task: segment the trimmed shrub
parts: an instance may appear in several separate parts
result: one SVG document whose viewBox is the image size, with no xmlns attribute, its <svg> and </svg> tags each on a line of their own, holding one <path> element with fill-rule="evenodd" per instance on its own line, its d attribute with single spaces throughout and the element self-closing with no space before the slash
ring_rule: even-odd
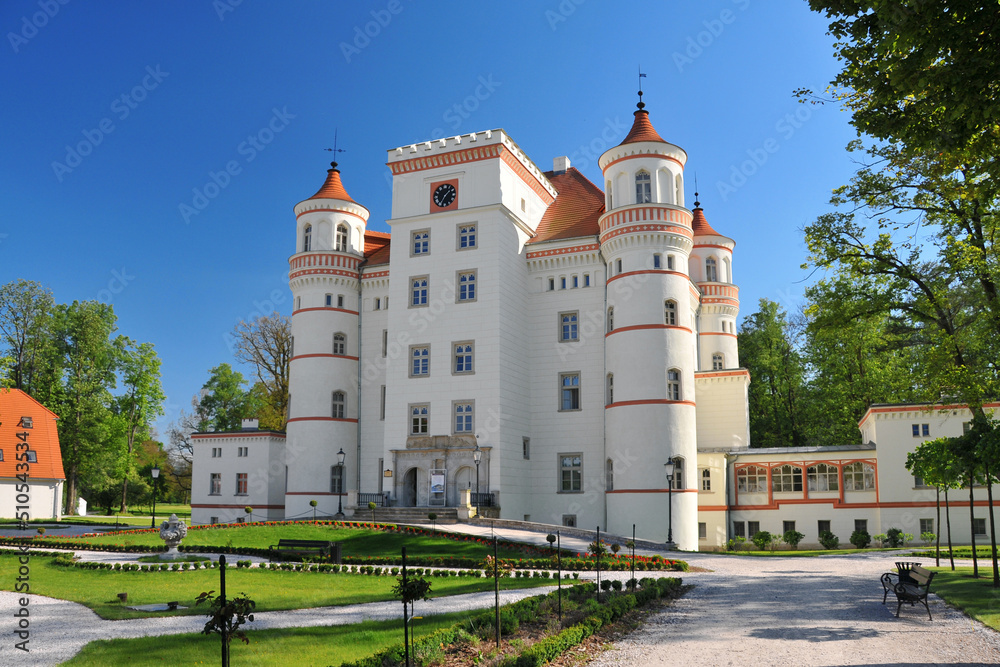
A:
<svg viewBox="0 0 1000 667">
<path fill-rule="evenodd" d="M 897 548 L 903 545 L 903 532 L 901 529 L 893 527 L 886 532 L 885 544 L 890 548 Z"/>
<path fill-rule="evenodd" d="M 871 536 L 867 531 L 859 530 L 854 530 L 849 541 L 856 549 L 865 549 L 871 544 Z"/>
<path fill-rule="evenodd" d="M 759 531 L 752 537 L 752 541 L 759 550 L 765 550 L 771 542 L 772 536 L 769 531 Z"/>
<path fill-rule="evenodd" d="M 819 542 L 825 549 L 834 550 L 839 547 L 839 538 L 830 531 L 822 531 L 819 535 Z"/>
<path fill-rule="evenodd" d="M 784 542 L 793 550 L 797 549 L 798 545 L 805 536 L 802 533 L 795 530 L 787 530 L 782 536 L 782 541 Z"/>
</svg>

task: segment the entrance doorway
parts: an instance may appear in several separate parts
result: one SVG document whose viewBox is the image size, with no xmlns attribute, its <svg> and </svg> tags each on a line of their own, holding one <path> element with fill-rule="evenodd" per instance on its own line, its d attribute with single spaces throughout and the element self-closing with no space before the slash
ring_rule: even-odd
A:
<svg viewBox="0 0 1000 667">
<path fill-rule="evenodd" d="M 459 505 L 462 491 L 468 489 L 474 492 L 474 469 L 467 466 L 461 468 L 456 472 L 454 482 L 449 489 L 448 500 L 448 506 L 455 507 Z"/>
<path fill-rule="evenodd" d="M 399 505 L 405 507 L 415 507 L 417 496 L 417 478 L 418 468 L 415 467 L 408 470 L 404 475 L 401 482 L 401 487 L 399 493 Z"/>
</svg>

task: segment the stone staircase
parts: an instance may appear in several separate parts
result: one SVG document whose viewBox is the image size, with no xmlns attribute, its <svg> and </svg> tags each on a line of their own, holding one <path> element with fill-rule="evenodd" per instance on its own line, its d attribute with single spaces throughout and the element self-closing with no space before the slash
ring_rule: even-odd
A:
<svg viewBox="0 0 1000 667">
<path fill-rule="evenodd" d="M 374 521 L 381 523 L 419 523 L 424 524 L 431 523 L 428 514 L 433 513 L 437 515 L 436 524 L 454 524 L 458 523 L 457 509 L 453 507 L 389 507 L 387 508 L 375 508 L 374 513 Z M 353 519 L 357 521 L 367 521 L 372 519 L 372 510 L 358 508 L 355 513 Z"/>
</svg>

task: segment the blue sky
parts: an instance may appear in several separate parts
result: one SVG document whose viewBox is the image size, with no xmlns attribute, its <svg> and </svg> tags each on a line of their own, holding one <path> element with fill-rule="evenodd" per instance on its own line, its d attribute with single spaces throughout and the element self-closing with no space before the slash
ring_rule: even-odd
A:
<svg viewBox="0 0 1000 667">
<path fill-rule="evenodd" d="M 226 337 L 238 321 L 273 309 L 291 314 L 286 258 L 294 251 L 294 204 L 314 194 L 324 180 L 336 131 L 345 186 L 372 213 L 368 228 L 386 232 L 391 201 L 385 150 L 441 136 L 502 127 L 544 171 L 556 156 L 566 155 L 595 183 L 602 182 L 595 157 L 626 135 L 635 107 L 639 65 L 651 120 L 662 137 L 688 151 L 686 198 L 692 202 L 696 172 L 706 216 L 715 228 L 737 240 L 733 264 L 744 316 L 754 312 L 762 296 L 794 309 L 804 287 L 802 227 L 827 210 L 830 190 L 848 180 L 853 168 L 843 147 L 855 136 L 846 113 L 833 106 L 811 107 L 797 104 L 791 90 L 802 86 L 821 91 L 837 70 L 824 18 L 809 11 L 804 0 L 684 0 L 630 4 L 592 0 L 487 2 L 190 0 L 92 4 L 81 0 L 4 0 L 0 5 L 0 87 L 4 92 L 0 135 L 0 284 L 24 277 L 50 287 L 59 303 L 98 298 L 113 304 L 121 333 L 155 345 L 162 361 L 169 420 L 187 406 L 215 364 L 234 361 Z"/>
</svg>

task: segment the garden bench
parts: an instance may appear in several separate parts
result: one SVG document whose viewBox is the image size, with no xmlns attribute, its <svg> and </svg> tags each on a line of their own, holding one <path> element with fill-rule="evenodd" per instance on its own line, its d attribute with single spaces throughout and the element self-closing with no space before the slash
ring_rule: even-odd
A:
<svg viewBox="0 0 1000 667">
<path fill-rule="evenodd" d="M 328 558 L 330 563 L 341 563 L 341 542 L 335 542 L 320 540 L 279 539 L 279 544 L 269 546 L 269 560 L 273 561 L 283 559 L 289 556 L 317 556 Z"/>
<path fill-rule="evenodd" d="M 913 567 L 902 569 L 897 573 L 888 572 L 882 575 L 881 580 L 884 590 L 883 603 L 884 605 L 889 591 L 893 592 L 897 598 L 897 609 L 896 616 L 898 619 L 902 603 L 909 602 L 912 606 L 917 602 L 922 603 L 928 612 L 929 620 L 932 619 L 927 600 L 930 585 L 935 573 L 915 563 L 905 563 Z"/>
</svg>

